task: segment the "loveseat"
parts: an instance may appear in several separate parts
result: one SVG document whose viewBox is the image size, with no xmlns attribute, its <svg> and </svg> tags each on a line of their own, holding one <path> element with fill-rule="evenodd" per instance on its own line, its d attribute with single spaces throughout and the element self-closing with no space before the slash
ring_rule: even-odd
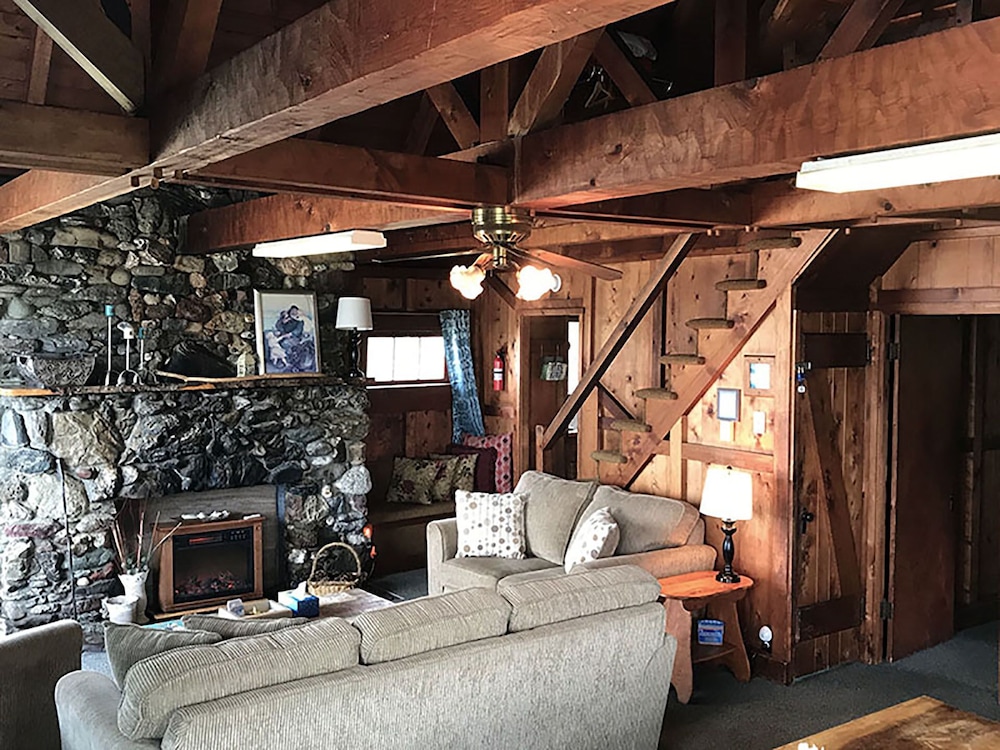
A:
<svg viewBox="0 0 1000 750">
<path fill-rule="evenodd" d="M 631 492 L 590 481 L 572 481 L 535 471 L 528 471 L 522 475 L 513 492 L 528 496 L 525 508 L 525 527 L 527 555 L 523 560 L 494 557 L 458 557 L 458 526 L 455 518 L 431 522 L 427 528 L 427 573 L 429 594 L 436 594 L 476 587 L 495 589 L 502 580 L 514 582 L 547 579 L 565 575 L 563 566 L 567 548 L 576 529 L 597 509 L 607 507 L 618 524 L 620 539 L 614 556 L 585 563 L 580 568 L 597 569 L 621 565 L 637 565 L 658 578 L 714 568 L 716 549 L 704 544 L 705 526 L 696 507 L 680 500 Z"/>
<path fill-rule="evenodd" d="M 91 672 L 74 672 L 59 680 L 55 696 L 64 750 L 204 750 L 281 747 L 299 750 L 338 748 L 554 748 L 656 748 L 664 715 L 676 642 L 664 633 L 664 613 L 656 581 L 639 568 L 625 566 L 614 569 L 586 571 L 559 579 L 505 583 L 493 590 L 474 589 L 408 602 L 358 616 L 352 623 L 331 617 L 269 633 L 174 649 L 141 659 L 125 673 L 121 691 L 107 676 Z"/>
</svg>

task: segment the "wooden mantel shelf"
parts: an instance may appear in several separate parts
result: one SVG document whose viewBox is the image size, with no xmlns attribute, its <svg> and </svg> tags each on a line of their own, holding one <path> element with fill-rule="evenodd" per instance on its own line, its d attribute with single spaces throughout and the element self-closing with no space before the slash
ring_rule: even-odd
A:
<svg viewBox="0 0 1000 750">
<path fill-rule="evenodd" d="M 78 395 L 116 395 L 140 393 L 210 391 L 236 389 L 260 389 L 286 387 L 348 385 L 364 387 L 364 383 L 349 381 L 342 378 L 320 374 L 308 374 L 300 373 L 259 376 L 224 378 L 180 378 L 177 383 L 148 384 L 113 386 L 76 386 L 58 389 L 35 388 L 23 386 L 0 387 L 0 397 L 16 398 L 27 397 L 62 397 Z"/>
</svg>

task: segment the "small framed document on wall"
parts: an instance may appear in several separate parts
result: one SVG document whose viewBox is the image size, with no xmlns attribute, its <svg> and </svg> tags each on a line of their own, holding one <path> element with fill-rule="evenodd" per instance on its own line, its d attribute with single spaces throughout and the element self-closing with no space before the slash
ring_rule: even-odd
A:
<svg viewBox="0 0 1000 750">
<path fill-rule="evenodd" d="M 719 388 L 717 391 L 717 401 L 716 416 L 721 421 L 732 422 L 739 421 L 740 415 L 740 390 L 729 388 Z"/>
</svg>

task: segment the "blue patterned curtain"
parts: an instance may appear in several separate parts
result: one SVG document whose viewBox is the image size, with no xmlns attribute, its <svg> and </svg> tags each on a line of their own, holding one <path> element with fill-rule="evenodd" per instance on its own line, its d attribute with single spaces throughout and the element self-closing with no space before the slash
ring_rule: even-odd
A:
<svg viewBox="0 0 1000 750">
<path fill-rule="evenodd" d="M 471 347 L 470 322 L 470 313 L 466 310 L 446 310 L 439 313 L 445 349 L 445 356 L 452 394 L 453 442 L 460 443 L 463 434 L 482 436 L 485 431 L 475 378 Z"/>
</svg>

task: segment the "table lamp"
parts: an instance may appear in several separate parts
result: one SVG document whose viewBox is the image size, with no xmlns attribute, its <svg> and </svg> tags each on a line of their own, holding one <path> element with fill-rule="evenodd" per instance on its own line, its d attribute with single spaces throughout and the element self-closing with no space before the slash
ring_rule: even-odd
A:
<svg viewBox="0 0 1000 750">
<path fill-rule="evenodd" d="M 364 378 L 364 374 L 359 367 L 361 337 L 360 332 L 373 330 L 373 326 L 370 299 L 361 297 L 341 297 L 338 302 L 336 329 L 349 331 L 351 339 L 350 352 L 350 361 L 351 369 L 347 377 L 354 379 Z"/>
<path fill-rule="evenodd" d="M 752 476 L 748 473 L 717 465 L 710 465 L 707 470 L 702 495 L 700 511 L 703 515 L 721 519 L 723 523 L 722 530 L 725 535 L 722 549 L 724 562 L 723 570 L 718 573 L 716 580 L 725 583 L 737 583 L 740 579 L 733 569 L 732 564 L 735 551 L 733 539 L 736 530 L 735 521 L 752 519 Z"/>
</svg>

